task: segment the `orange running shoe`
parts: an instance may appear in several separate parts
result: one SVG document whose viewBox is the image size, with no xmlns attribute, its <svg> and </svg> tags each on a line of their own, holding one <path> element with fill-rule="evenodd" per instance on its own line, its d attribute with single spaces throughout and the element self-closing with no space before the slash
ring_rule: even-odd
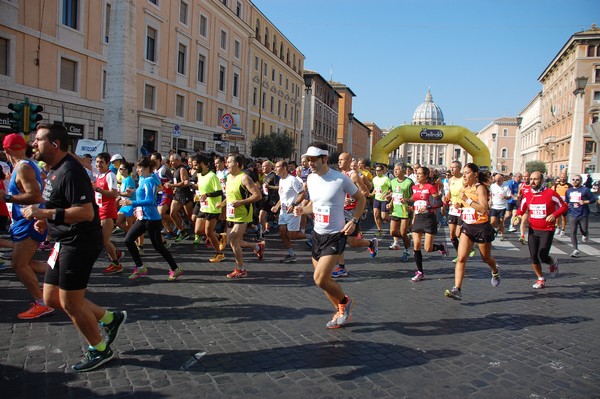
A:
<svg viewBox="0 0 600 399">
<path fill-rule="evenodd" d="M 247 271 L 244 269 L 241 270 L 236 268 L 235 267 L 234 271 L 228 274 L 227 277 L 228 278 L 232 279 L 237 278 L 242 278 L 247 277 Z"/>
<path fill-rule="evenodd" d="M 112 263 L 102 272 L 105 274 L 112 274 L 119 273 L 123 271 L 123 266 L 120 264 L 116 264 Z"/>
<path fill-rule="evenodd" d="M 44 316 L 52 314 L 55 309 L 45 305 L 41 305 L 35 302 L 34 302 L 29 310 L 19 314 L 18 317 L 19 319 L 26 320 L 35 319 Z"/>
<path fill-rule="evenodd" d="M 258 243 L 257 242 L 258 250 L 255 249 L 254 252 L 256 255 L 259 261 L 263 261 L 264 257 L 264 253 L 265 243 L 266 242 L 262 241 Z"/>
</svg>

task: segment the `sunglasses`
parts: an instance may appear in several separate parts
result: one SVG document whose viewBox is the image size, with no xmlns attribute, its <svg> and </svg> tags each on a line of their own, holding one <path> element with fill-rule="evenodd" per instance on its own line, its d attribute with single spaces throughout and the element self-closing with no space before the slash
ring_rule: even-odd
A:
<svg viewBox="0 0 600 399">
<path fill-rule="evenodd" d="M 574 178 L 574 179 L 571 180 L 573 181 L 581 181 L 581 179 Z"/>
</svg>

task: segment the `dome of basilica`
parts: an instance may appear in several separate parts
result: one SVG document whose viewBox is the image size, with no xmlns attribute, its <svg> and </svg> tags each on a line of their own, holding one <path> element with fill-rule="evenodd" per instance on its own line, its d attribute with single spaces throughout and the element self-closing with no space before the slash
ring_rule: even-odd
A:
<svg viewBox="0 0 600 399">
<path fill-rule="evenodd" d="M 433 102 L 433 99 L 429 89 L 428 90 L 424 102 L 419 105 L 415 110 L 411 124 L 414 125 L 445 125 L 444 118 L 441 108 Z"/>
</svg>

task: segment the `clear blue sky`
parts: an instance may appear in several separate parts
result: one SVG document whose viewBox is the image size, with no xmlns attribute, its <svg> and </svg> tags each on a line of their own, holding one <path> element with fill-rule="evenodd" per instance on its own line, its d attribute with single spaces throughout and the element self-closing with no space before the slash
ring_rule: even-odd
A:
<svg viewBox="0 0 600 399">
<path fill-rule="evenodd" d="M 518 115 L 542 88 L 538 78 L 573 33 L 589 29 L 592 23 L 600 24 L 600 2 L 596 0 L 304 0 L 253 0 L 253 2 L 306 57 L 305 68 L 319 72 L 327 80 L 333 70 L 333 80 L 345 83 L 356 93 L 353 105 L 354 115 L 363 122 L 373 121 L 381 127 L 391 127 L 410 122 L 415 109 L 424 99 L 430 87 L 434 102 L 442 108 L 446 124 L 460 125 L 478 132 L 495 118 Z"/>
</svg>

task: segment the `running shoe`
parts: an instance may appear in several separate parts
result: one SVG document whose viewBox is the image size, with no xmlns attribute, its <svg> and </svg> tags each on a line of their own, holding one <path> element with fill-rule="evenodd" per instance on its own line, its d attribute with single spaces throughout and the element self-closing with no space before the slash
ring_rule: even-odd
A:
<svg viewBox="0 0 600 399">
<path fill-rule="evenodd" d="M 506 241 L 506 238 L 504 234 L 501 234 L 500 237 L 500 241 Z"/>
<path fill-rule="evenodd" d="M 458 257 L 455 257 L 452 261 L 452 263 L 457 263 L 458 259 Z"/>
<path fill-rule="evenodd" d="M 224 260 L 225 258 L 224 254 L 222 253 L 217 253 L 211 258 L 209 260 L 210 263 L 218 263 Z"/>
<path fill-rule="evenodd" d="M 508 230 L 508 232 L 514 232 L 518 231 L 516 229 L 516 227 L 515 227 L 512 225 L 511 225 Z"/>
<path fill-rule="evenodd" d="M 114 274 L 119 273 L 123 271 L 123 267 L 121 264 L 117 263 L 118 264 L 112 263 L 108 265 L 108 267 L 104 269 L 103 273 L 108 275 L 109 274 Z"/>
<path fill-rule="evenodd" d="M 254 251 L 259 261 L 263 261 L 264 257 L 264 254 L 265 242 L 263 241 L 260 242 L 255 245 L 259 248 L 257 250 L 255 247 Z"/>
<path fill-rule="evenodd" d="M 498 267 L 496 264 L 497 271 L 496 273 L 492 273 L 491 284 L 494 288 L 495 287 L 499 286 L 500 282 L 500 272 Z"/>
<path fill-rule="evenodd" d="M 536 282 L 532 287 L 535 289 L 543 289 L 545 286 L 545 279 L 543 278 L 538 278 Z"/>
<path fill-rule="evenodd" d="M 112 344 L 117 337 L 121 327 L 127 319 L 127 311 L 113 311 L 113 322 L 103 325 L 106 336 L 106 345 L 108 346 Z"/>
<path fill-rule="evenodd" d="M 44 251 L 52 250 L 54 246 L 54 245 L 49 242 L 41 242 L 38 247 L 39 250 Z"/>
<path fill-rule="evenodd" d="M 576 249 L 571 253 L 571 255 L 569 256 L 576 258 L 580 256 L 580 251 Z"/>
<path fill-rule="evenodd" d="M 389 247 L 390 250 L 399 250 L 401 249 L 400 245 L 398 241 L 394 241 Z"/>
<path fill-rule="evenodd" d="M 442 246 L 442 248 L 439 252 L 443 259 L 447 257 L 449 253 L 448 248 L 446 244 L 442 242 L 440 245 Z"/>
<path fill-rule="evenodd" d="M 108 345 L 104 351 L 99 351 L 89 347 L 88 353 L 87 351 L 80 362 L 72 366 L 72 369 L 78 372 L 86 372 L 95 369 L 112 359 L 114 354 Z"/>
<path fill-rule="evenodd" d="M 167 239 L 173 239 L 177 237 L 177 235 L 173 232 L 169 232 L 165 234 L 164 233 L 164 238 Z"/>
<path fill-rule="evenodd" d="M 339 304 L 337 313 L 334 316 L 331 321 L 327 323 L 326 327 L 330 329 L 334 329 L 339 328 L 351 321 L 351 310 L 353 306 L 353 300 L 346 295 L 345 297 L 347 300 L 346 304 Z"/>
<path fill-rule="evenodd" d="M 526 245 L 527 243 L 524 236 L 521 235 L 518 241 L 523 245 Z"/>
<path fill-rule="evenodd" d="M 409 251 L 405 250 L 401 258 L 401 261 L 405 262 L 409 260 L 410 259 L 410 255 Z"/>
<path fill-rule="evenodd" d="M 226 233 L 221 233 L 219 239 L 219 250 L 222 251 L 226 248 L 227 242 L 227 237 Z"/>
<path fill-rule="evenodd" d="M 416 270 L 415 275 L 411 280 L 413 282 L 418 282 L 423 280 L 424 278 L 424 274 L 421 272 Z"/>
<path fill-rule="evenodd" d="M 11 268 L 11 266 L 6 265 L 6 263 L 2 261 L 0 261 L 0 271 L 5 270 Z"/>
<path fill-rule="evenodd" d="M 235 268 L 234 271 L 228 274 L 227 277 L 228 278 L 232 279 L 237 278 L 243 278 L 247 277 L 247 272 L 245 269 L 241 269 Z"/>
<path fill-rule="evenodd" d="M 564 232 L 565 234 L 564 230 L 561 229 L 560 232 L 560 234 L 559 234 L 561 237 L 564 236 Z"/>
<path fill-rule="evenodd" d="M 132 273 L 128 278 L 131 280 L 133 280 L 147 275 L 148 274 L 148 270 L 146 266 L 142 266 L 141 268 L 135 267 L 134 268 Z"/>
<path fill-rule="evenodd" d="M 199 235 L 195 235 L 195 238 L 193 242 L 194 245 L 198 245 L 202 244 L 202 241 Z"/>
<path fill-rule="evenodd" d="M 298 260 L 297 259 L 295 255 L 289 255 L 289 254 L 282 258 L 281 261 L 283 263 L 294 263 Z"/>
<path fill-rule="evenodd" d="M 176 237 L 174 241 L 177 243 L 182 242 L 180 241 L 186 240 L 189 236 L 189 234 L 185 231 L 180 231 L 180 232 L 177 237 Z"/>
<path fill-rule="evenodd" d="M 336 278 L 349 276 L 348 275 L 348 273 L 345 267 L 340 267 L 339 264 L 333 272 L 332 270 L 332 278 Z"/>
<path fill-rule="evenodd" d="M 169 249 L 171 246 L 172 245 L 170 241 L 166 240 L 163 243 L 164 247 L 167 249 Z"/>
<path fill-rule="evenodd" d="M 550 265 L 549 266 L 549 276 L 553 278 L 556 277 L 559 271 L 559 259 L 554 257 Z"/>
<path fill-rule="evenodd" d="M 589 240 L 588 236 L 584 235 L 582 237 L 582 241 L 583 243 L 587 243 Z"/>
<path fill-rule="evenodd" d="M 444 295 L 449 298 L 456 300 L 462 300 L 462 294 L 460 289 L 456 287 L 451 288 L 453 289 L 447 290 L 445 291 Z"/>
<path fill-rule="evenodd" d="M 377 238 L 373 238 L 370 242 L 368 249 L 369 252 L 371 257 L 374 258 L 377 256 L 378 250 L 378 240 Z"/>
<path fill-rule="evenodd" d="M 34 319 L 48 315 L 52 314 L 55 309 L 45 305 L 41 305 L 35 302 L 31 305 L 31 308 L 24 312 L 17 315 L 18 319 L 25 320 L 29 320 Z"/>
<path fill-rule="evenodd" d="M 175 270 L 169 270 L 169 275 L 167 281 L 173 281 L 177 280 L 180 275 L 183 274 L 183 270 L 179 267 Z"/>
<path fill-rule="evenodd" d="M 474 257 L 476 253 L 476 251 L 474 247 L 470 252 L 469 255 L 469 257 Z"/>
</svg>

